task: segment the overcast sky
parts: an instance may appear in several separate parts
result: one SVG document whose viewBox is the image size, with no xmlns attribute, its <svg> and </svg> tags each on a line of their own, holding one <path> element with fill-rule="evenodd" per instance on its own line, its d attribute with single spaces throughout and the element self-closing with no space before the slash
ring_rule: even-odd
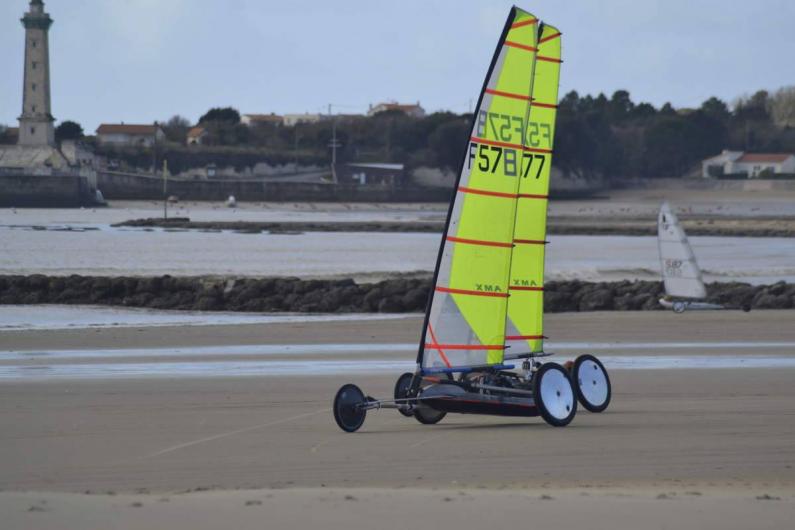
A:
<svg viewBox="0 0 795 530">
<path fill-rule="evenodd" d="M 364 112 L 369 104 L 384 100 L 419 101 L 429 111 L 446 109 L 464 113 L 478 92 L 497 39 L 512 2 L 499 0 L 44 0 L 55 22 L 50 32 L 53 115 L 59 120 L 74 119 L 91 133 L 100 122 L 150 123 L 179 113 L 194 122 L 209 107 L 232 105 L 244 113 L 288 113 L 325 111 L 330 102 L 338 112 Z M 562 93 L 574 89 L 584 94 L 628 89 L 636 101 L 694 107 L 713 94 L 730 102 L 743 93 L 795 84 L 795 32 L 795 0 L 529 0 L 519 5 L 563 30 Z M 20 112 L 24 31 L 18 19 L 27 8 L 28 0 L 0 0 L 0 123 L 15 125 Z"/>
</svg>

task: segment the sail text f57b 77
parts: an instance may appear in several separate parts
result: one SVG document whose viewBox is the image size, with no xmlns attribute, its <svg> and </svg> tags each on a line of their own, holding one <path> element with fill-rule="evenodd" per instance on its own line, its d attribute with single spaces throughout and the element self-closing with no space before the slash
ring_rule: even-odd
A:
<svg viewBox="0 0 795 530">
<path fill-rule="evenodd" d="M 428 308 L 418 360 L 424 370 L 500 364 L 504 357 L 507 316 L 513 291 L 532 295 L 515 306 L 513 322 L 508 328 L 516 335 L 541 335 L 543 245 L 536 245 L 536 250 L 513 255 L 518 245 L 531 247 L 529 240 L 545 238 L 546 206 L 560 58 L 559 32 L 552 27 L 544 26 L 531 14 L 513 7 L 500 38 L 477 105 L 471 132 L 439 254 L 432 296 Z M 539 46 L 547 44 L 548 55 L 538 58 Z M 523 207 L 523 202 L 537 202 L 536 206 Z M 535 83 L 544 83 L 544 89 L 534 89 Z M 520 259 L 514 267 L 511 262 L 517 255 Z M 538 108 L 540 118 L 534 119 Z"/>
</svg>

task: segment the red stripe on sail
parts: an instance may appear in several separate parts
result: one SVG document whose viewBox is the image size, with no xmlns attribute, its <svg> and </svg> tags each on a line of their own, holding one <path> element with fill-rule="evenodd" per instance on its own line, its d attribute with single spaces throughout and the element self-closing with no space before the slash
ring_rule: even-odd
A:
<svg viewBox="0 0 795 530">
<path fill-rule="evenodd" d="M 535 24 L 539 21 L 536 19 L 529 19 L 531 20 L 520 21 L 522 22 L 517 22 L 511 25 L 511 29 L 515 29 L 517 28 Z"/>
<path fill-rule="evenodd" d="M 448 368 L 451 368 L 452 366 L 445 354 L 440 348 L 434 348 L 437 349 L 440 356 Z M 429 321 L 428 328 L 434 345 L 438 346 L 438 342 L 433 331 L 432 327 Z"/>
<path fill-rule="evenodd" d="M 450 236 L 449 235 L 446 239 L 451 242 L 467 244 L 484 246 L 488 246 L 506 248 L 512 248 L 514 243 L 508 243 L 492 241 L 477 240 L 461 238 Z"/>
<path fill-rule="evenodd" d="M 441 348 L 449 350 L 504 350 L 506 346 L 500 345 L 490 345 L 468 344 L 427 344 L 426 342 L 425 347 L 431 349 L 441 350 Z"/>
<path fill-rule="evenodd" d="M 559 32 L 558 33 L 544 37 L 543 38 L 539 40 L 539 44 L 540 44 L 559 37 L 563 34 Z"/>
<path fill-rule="evenodd" d="M 491 89 L 486 89 L 485 92 L 489 94 L 524 101 L 530 101 L 532 107 L 550 108 L 554 109 L 558 108 L 558 105 L 554 104 L 536 102 L 532 97 L 521 94 L 514 93 L 502 91 Z"/>
<path fill-rule="evenodd" d="M 435 290 L 439 292 L 443 292 L 447 293 L 456 294 L 471 295 L 475 296 L 498 297 L 504 298 L 509 296 L 509 293 L 487 292 L 472 290 L 455 289 L 443 287 L 436 287 Z"/>
<path fill-rule="evenodd" d="M 515 239 L 512 241 L 516 244 L 528 244 L 539 245 L 543 245 L 548 243 L 548 241 L 542 240 L 531 240 L 519 239 Z"/>
<path fill-rule="evenodd" d="M 511 41 L 506 40 L 504 44 L 507 46 L 514 48 L 525 50 L 526 51 L 535 52 L 538 50 L 535 47 L 522 44 Z"/>
<path fill-rule="evenodd" d="M 486 190 L 464 187 L 463 186 L 458 188 L 458 190 L 464 193 L 477 194 L 481 195 L 498 197 L 505 198 L 510 198 L 514 199 L 519 196 L 516 194 Z"/>
<path fill-rule="evenodd" d="M 520 198 L 541 199 L 548 199 L 548 195 L 534 194 L 518 194 L 517 197 Z"/>
<path fill-rule="evenodd" d="M 557 58 L 538 55 L 536 56 L 537 60 L 556 63 L 560 63 L 564 62 L 562 60 Z"/>
<path fill-rule="evenodd" d="M 481 143 L 487 145 L 510 148 L 531 152 L 544 153 L 552 153 L 552 149 L 546 149 L 536 148 L 525 146 L 519 144 L 515 144 L 504 142 L 495 141 L 472 136 L 470 140 L 477 143 Z"/>
<path fill-rule="evenodd" d="M 531 101 L 531 97 L 520 94 L 510 93 L 511 92 L 500 91 L 492 89 L 486 89 L 485 92 L 489 94 L 515 99 L 526 101 Z"/>
</svg>

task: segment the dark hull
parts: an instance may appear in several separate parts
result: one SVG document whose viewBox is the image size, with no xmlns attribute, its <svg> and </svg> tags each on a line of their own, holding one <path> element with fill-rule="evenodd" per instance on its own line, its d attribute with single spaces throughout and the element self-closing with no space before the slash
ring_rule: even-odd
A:
<svg viewBox="0 0 795 530">
<path fill-rule="evenodd" d="M 425 388 L 421 395 L 423 405 L 439 411 L 455 413 L 531 417 L 538 416 L 539 412 L 532 398 L 488 395 L 472 392 L 467 392 L 457 386 L 440 384 Z"/>
</svg>

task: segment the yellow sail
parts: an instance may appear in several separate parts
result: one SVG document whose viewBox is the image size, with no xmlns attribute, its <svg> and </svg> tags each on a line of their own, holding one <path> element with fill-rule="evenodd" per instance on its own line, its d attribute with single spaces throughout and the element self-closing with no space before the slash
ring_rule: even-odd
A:
<svg viewBox="0 0 795 530">
<path fill-rule="evenodd" d="M 418 359 L 423 370 L 440 369 L 502 363 L 505 346 L 505 336 L 516 209 L 523 169 L 527 163 L 526 135 L 533 126 L 528 125 L 539 29 L 536 17 L 514 7 L 510 13 L 496 50 L 479 99 L 468 144 L 440 250 L 435 276 L 434 289 L 427 313 Z"/>
<path fill-rule="evenodd" d="M 514 230 L 508 305 L 508 318 L 506 322 L 506 344 L 508 357 L 523 353 L 543 351 L 543 295 L 547 213 L 553 142 L 555 130 L 561 57 L 561 32 L 551 25 L 541 24 L 532 91 L 531 116 L 527 127 Z"/>
</svg>

